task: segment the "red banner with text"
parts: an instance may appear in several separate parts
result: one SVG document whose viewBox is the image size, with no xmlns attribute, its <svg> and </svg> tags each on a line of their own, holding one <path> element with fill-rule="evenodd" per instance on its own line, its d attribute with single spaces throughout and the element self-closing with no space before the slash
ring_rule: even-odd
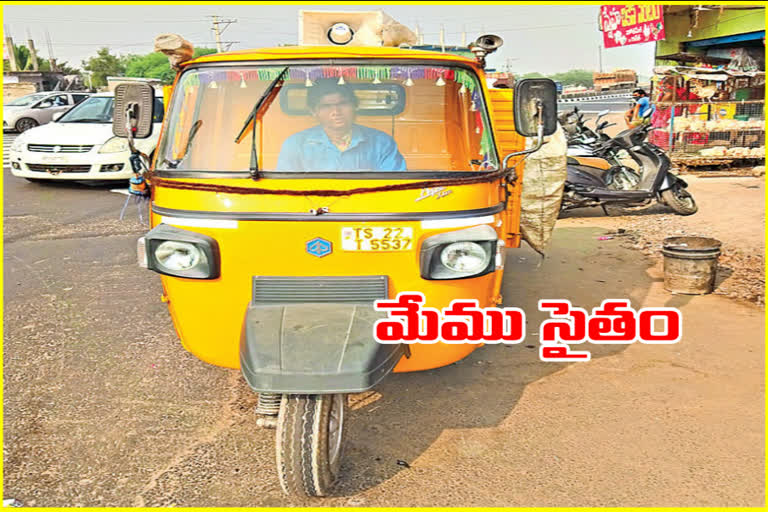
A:
<svg viewBox="0 0 768 512">
<path fill-rule="evenodd" d="M 610 48 L 657 41 L 665 38 L 664 27 L 663 10 L 661 5 L 602 5 L 600 11 L 600 29 L 603 33 L 605 48 Z"/>
</svg>

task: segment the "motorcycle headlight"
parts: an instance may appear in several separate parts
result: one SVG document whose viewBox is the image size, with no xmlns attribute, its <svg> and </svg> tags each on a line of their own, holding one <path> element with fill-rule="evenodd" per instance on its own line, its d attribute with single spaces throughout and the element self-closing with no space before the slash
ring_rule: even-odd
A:
<svg viewBox="0 0 768 512">
<path fill-rule="evenodd" d="M 127 139 L 120 137 L 112 137 L 106 142 L 101 147 L 98 152 L 101 153 L 110 153 L 125 152 L 129 150 Z"/>
<path fill-rule="evenodd" d="M 16 152 L 20 152 L 22 151 L 25 144 L 25 140 L 21 137 L 17 137 L 12 143 L 10 147 L 10 151 Z"/>
<path fill-rule="evenodd" d="M 420 254 L 420 272 L 422 278 L 432 280 L 456 279 L 481 276 L 490 273 L 497 269 L 495 254 L 497 250 L 498 237 L 496 231 L 490 225 L 481 225 L 457 231 L 442 233 L 426 238 L 422 244 Z"/>
<path fill-rule="evenodd" d="M 161 223 L 138 241 L 139 265 L 159 273 L 172 276 L 196 279 L 214 279 L 220 276 L 219 252 L 216 240 L 208 236 L 184 230 Z"/>
</svg>

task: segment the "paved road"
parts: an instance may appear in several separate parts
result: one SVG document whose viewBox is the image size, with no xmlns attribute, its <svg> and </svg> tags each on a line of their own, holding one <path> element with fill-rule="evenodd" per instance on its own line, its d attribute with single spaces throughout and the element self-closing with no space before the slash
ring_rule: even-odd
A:
<svg viewBox="0 0 768 512">
<path fill-rule="evenodd" d="M 10 147 L 18 135 L 14 133 L 4 133 L 3 138 L 3 169 L 9 165 L 9 151 Z"/>
<path fill-rule="evenodd" d="M 209 506 L 235 507 L 293 505 L 354 506 L 634 506 L 763 506 L 763 312 L 719 297 L 670 297 L 639 253 L 621 246 L 618 240 L 597 241 L 602 231 L 587 218 L 568 219 L 557 231 L 545 261 L 527 248 L 509 254 L 503 290 L 505 304 L 519 306 L 529 313 L 529 335 L 522 345 L 482 347 L 460 363 L 434 371 L 392 376 L 370 394 L 353 396 L 341 482 L 333 497 L 315 501 L 289 500 L 282 495 L 274 468 L 274 431 L 256 429 L 252 412 L 256 398 L 236 371 L 208 366 L 183 350 L 170 323 L 157 276 L 136 267 L 135 241 L 145 229 L 135 218 L 116 220 L 125 197 L 102 188 L 67 184 L 36 185 L 14 178 L 4 169 L 4 497 L 18 499 L 26 506 Z M 536 354 L 537 298 L 561 296 L 589 309 L 607 297 L 631 297 L 634 306 L 671 305 L 682 308 L 686 319 L 684 339 L 677 345 L 594 346 L 591 363 L 540 363 Z"/>
</svg>

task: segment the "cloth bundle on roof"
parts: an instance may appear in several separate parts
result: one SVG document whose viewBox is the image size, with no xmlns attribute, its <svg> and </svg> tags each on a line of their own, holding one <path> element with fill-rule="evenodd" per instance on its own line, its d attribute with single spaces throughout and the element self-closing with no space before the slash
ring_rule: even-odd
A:
<svg viewBox="0 0 768 512">
<path fill-rule="evenodd" d="M 192 44 L 177 34 L 160 34 L 154 40 L 154 51 L 164 53 L 168 57 L 171 68 L 175 70 L 179 70 L 179 65 L 191 59 L 194 54 L 194 48 Z"/>
</svg>

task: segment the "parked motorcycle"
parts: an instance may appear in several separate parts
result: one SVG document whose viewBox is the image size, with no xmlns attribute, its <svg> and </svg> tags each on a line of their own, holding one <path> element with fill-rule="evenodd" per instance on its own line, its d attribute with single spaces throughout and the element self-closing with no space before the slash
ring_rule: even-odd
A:
<svg viewBox="0 0 768 512">
<path fill-rule="evenodd" d="M 595 120 L 595 130 L 589 128 L 583 118 L 583 114 L 579 110 L 577 106 L 571 111 L 566 111 L 559 114 L 558 119 L 566 134 L 568 146 L 568 150 L 567 154 L 570 156 L 602 156 L 595 153 L 598 146 L 603 142 L 607 141 L 611 137 L 604 133 L 605 129 L 616 124 L 608 121 L 601 121 L 602 117 L 610 113 L 610 110 L 604 110 L 600 112 Z"/>
<path fill-rule="evenodd" d="M 671 161 L 663 150 L 647 141 L 647 133 L 653 129 L 648 123 L 624 131 L 612 138 L 602 132 L 608 126 L 607 121 L 599 122 L 599 117 L 594 131 L 584 126 L 583 117 L 574 109 L 576 120 L 569 123 L 570 129 L 566 128 L 566 132 L 573 143 L 574 152 L 569 141 L 566 181 L 561 211 L 583 207 L 601 206 L 606 213 L 606 205 L 617 204 L 624 206 L 646 206 L 654 200 L 667 205 L 679 215 L 695 214 L 698 208 L 692 195 L 687 190 L 687 183 L 669 171 Z M 628 166 L 628 159 L 636 165 Z"/>
</svg>

